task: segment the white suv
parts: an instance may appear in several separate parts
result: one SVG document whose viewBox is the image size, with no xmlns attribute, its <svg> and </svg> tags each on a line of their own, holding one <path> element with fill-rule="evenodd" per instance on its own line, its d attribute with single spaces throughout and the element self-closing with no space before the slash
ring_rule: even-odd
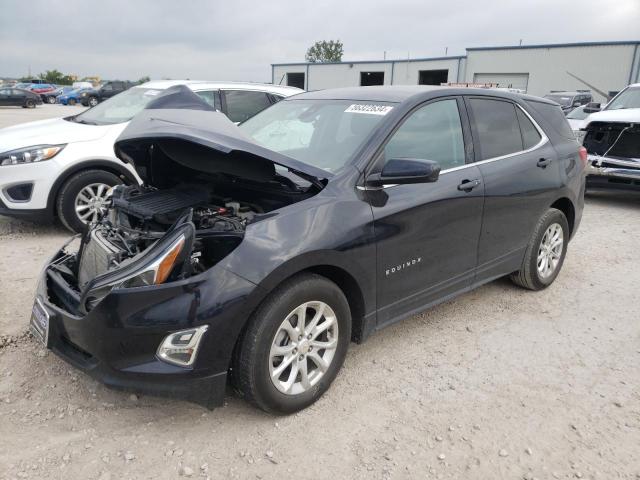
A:
<svg viewBox="0 0 640 480">
<path fill-rule="evenodd" d="M 181 84 L 186 85 L 201 97 L 236 123 L 244 121 L 282 98 L 302 92 L 300 89 L 266 84 L 187 81 L 152 81 L 132 88 L 78 115 L 69 117 L 38 121 L 0 129 L 0 214 L 35 219 L 51 219 L 58 216 L 64 225 L 73 231 L 79 231 L 103 209 L 107 190 L 112 186 L 123 182 L 132 183 L 138 181 L 134 169 L 114 156 L 113 144 L 133 116 L 143 109 L 146 104 L 164 89 Z"/>
</svg>

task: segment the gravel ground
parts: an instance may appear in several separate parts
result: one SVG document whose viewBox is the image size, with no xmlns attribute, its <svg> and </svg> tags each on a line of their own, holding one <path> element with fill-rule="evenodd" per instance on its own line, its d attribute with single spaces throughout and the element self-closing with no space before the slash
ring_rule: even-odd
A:
<svg viewBox="0 0 640 480">
<path fill-rule="evenodd" d="M 535 294 L 499 280 L 375 334 L 365 345 L 352 345 L 343 369 L 329 392 L 311 408 L 289 417 L 272 417 L 249 406 L 229 392 L 225 407 L 212 411 L 188 403 L 112 391 L 81 374 L 36 344 L 26 331 L 37 276 L 43 262 L 69 235 L 58 226 L 39 226 L 0 217 L 0 405 L 0 478 L 241 478 L 381 479 L 385 478 L 544 479 L 563 478 L 640 479 L 640 324 L 638 317 L 640 274 L 640 195 L 609 193 L 589 195 L 581 229 L 571 244 L 563 270 L 553 286 Z"/>
</svg>

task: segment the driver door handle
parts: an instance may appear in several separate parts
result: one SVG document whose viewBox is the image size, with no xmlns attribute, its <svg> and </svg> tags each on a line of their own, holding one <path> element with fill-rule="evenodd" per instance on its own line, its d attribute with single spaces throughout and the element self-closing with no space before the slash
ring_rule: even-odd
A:
<svg viewBox="0 0 640 480">
<path fill-rule="evenodd" d="M 459 191 L 470 192 L 481 184 L 480 180 L 476 179 L 470 180 L 465 179 L 459 184 L 457 188 Z"/>
</svg>

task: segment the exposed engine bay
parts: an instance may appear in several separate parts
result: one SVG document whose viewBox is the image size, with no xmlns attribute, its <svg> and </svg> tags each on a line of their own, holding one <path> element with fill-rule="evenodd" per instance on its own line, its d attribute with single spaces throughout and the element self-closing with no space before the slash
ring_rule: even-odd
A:
<svg viewBox="0 0 640 480">
<path fill-rule="evenodd" d="M 82 249 L 78 273 L 78 283 L 81 288 L 97 276 L 117 267 L 127 260 L 138 256 L 167 234 L 170 228 L 178 223 L 192 222 L 195 228 L 195 236 L 189 261 L 177 272 L 172 272 L 172 278 L 200 273 L 214 265 L 238 245 L 243 238 L 246 225 L 264 211 L 260 206 L 237 201 L 231 198 L 212 195 L 202 186 L 188 185 L 169 190 L 158 190 L 135 186 L 129 187 L 120 186 L 115 188 L 112 194 L 112 206 L 106 216 L 91 232 Z"/>
<path fill-rule="evenodd" d="M 297 186 L 282 177 L 273 185 L 245 185 L 237 181 L 231 186 L 226 182 L 182 184 L 168 189 L 158 189 L 151 187 L 122 185 L 112 188 L 109 211 L 96 223 L 91 225 L 77 251 L 52 264 L 48 274 L 52 283 L 52 291 L 58 293 L 57 303 L 69 311 L 80 314 L 91 310 L 113 286 L 132 287 L 164 283 L 184 279 L 203 272 L 212 267 L 231 252 L 242 242 L 247 225 L 269 217 L 276 208 L 307 198 L 317 193 L 313 188 Z M 239 200 L 238 196 L 247 199 L 261 198 L 261 201 Z M 224 195 L 232 188 L 237 196 Z M 162 265 L 168 257 L 171 262 Z M 172 252 L 175 245 L 180 247 Z"/>
</svg>

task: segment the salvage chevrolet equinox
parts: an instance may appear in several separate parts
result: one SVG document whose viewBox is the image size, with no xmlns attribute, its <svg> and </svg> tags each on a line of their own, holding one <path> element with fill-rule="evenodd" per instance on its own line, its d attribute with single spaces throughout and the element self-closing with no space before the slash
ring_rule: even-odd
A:
<svg viewBox="0 0 640 480">
<path fill-rule="evenodd" d="M 560 272 L 570 239 L 578 228 L 583 210 L 586 152 L 577 144 L 559 106 L 544 99 L 495 91 L 433 87 L 378 87 L 335 89 L 301 94 L 281 101 L 237 127 L 187 88 L 179 85 L 162 93 L 134 118 L 115 143 L 116 156 L 134 168 L 143 182 L 140 186 L 116 186 L 109 192 L 107 212 L 96 220 L 80 240 L 65 245 L 48 263 L 39 282 L 31 320 L 33 334 L 63 359 L 111 387 L 181 397 L 214 408 L 222 403 L 228 379 L 242 396 L 267 412 L 292 413 L 313 403 L 329 388 L 344 360 L 350 341 L 362 342 L 374 331 L 504 275 L 531 291 L 548 287 Z"/>
</svg>

